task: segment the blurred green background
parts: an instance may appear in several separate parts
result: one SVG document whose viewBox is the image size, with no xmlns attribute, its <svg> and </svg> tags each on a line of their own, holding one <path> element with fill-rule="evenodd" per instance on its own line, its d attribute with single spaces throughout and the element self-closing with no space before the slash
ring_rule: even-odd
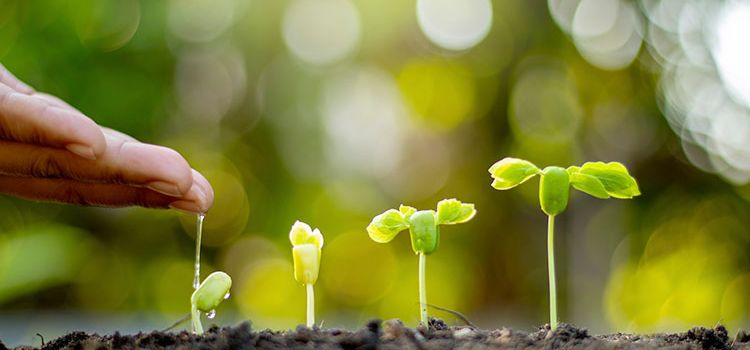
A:
<svg viewBox="0 0 750 350">
<path fill-rule="evenodd" d="M 625 163 L 639 181 L 643 195 L 631 201 L 599 200 L 574 192 L 568 209 L 559 219 L 556 245 L 561 319 L 600 333 L 669 331 L 722 322 L 732 328 L 750 327 L 750 148 L 750 50 L 745 40 L 750 31 L 750 4 L 738 1 L 612 0 L 491 1 L 487 0 L 320 0 L 28 1 L 0 0 L 0 62 L 28 84 L 64 99 L 103 125 L 126 132 L 141 140 L 175 148 L 213 183 L 217 202 L 206 218 L 203 276 L 218 268 L 234 277 L 232 296 L 219 310 L 215 323 L 228 324 L 251 318 L 255 327 L 289 328 L 304 322 L 304 288 L 293 280 L 288 230 L 297 218 L 319 228 L 325 236 L 320 279 L 316 288 L 318 316 L 325 327 L 358 327 L 371 318 L 400 318 L 412 326 L 417 322 L 417 262 L 405 233 L 388 245 L 372 243 L 364 229 L 374 215 L 401 204 L 433 209 L 438 199 L 454 197 L 477 204 L 478 216 L 467 224 L 443 229 L 442 245 L 427 263 L 428 302 L 462 312 L 485 329 L 506 326 L 528 329 L 548 321 L 545 218 L 538 206 L 536 180 L 507 193 L 492 190 L 487 167 L 505 156 L 525 157 L 540 166 L 616 160 Z M 37 331 L 48 337 L 76 329 L 105 332 L 163 328 L 189 311 L 195 218 L 173 212 L 137 208 L 117 209 L 86 208 L 28 202 L 0 196 L 0 337 L 8 343 L 38 344 Z M 451 315 L 432 310 L 432 315 L 457 323 Z"/>
</svg>

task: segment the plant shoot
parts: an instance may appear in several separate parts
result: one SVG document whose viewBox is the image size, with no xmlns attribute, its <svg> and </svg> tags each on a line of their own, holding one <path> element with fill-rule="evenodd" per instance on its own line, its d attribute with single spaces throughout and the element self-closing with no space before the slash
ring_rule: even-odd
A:
<svg viewBox="0 0 750 350">
<path fill-rule="evenodd" d="M 380 243 L 387 243 L 394 239 L 399 232 L 408 229 L 410 234 L 412 249 L 419 257 L 418 278 L 419 290 L 420 319 L 424 326 L 428 324 L 425 275 L 426 256 L 434 252 L 438 248 L 440 235 L 439 225 L 452 225 L 467 222 L 475 216 L 476 212 L 473 204 L 461 202 L 455 199 L 444 199 L 438 203 L 437 210 L 424 210 L 418 211 L 412 207 L 401 205 L 398 210 L 390 209 L 375 217 L 367 227 L 368 234 L 373 241 Z"/>
<path fill-rule="evenodd" d="M 599 162 L 587 162 L 580 167 L 571 166 L 566 169 L 554 166 L 549 166 L 541 170 L 530 162 L 520 159 L 507 157 L 493 164 L 489 169 L 493 181 L 491 187 L 500 190 L 506 190 L 521 184 L 536 175 L 540 175 L 539 201 L 542 211 L 548 215 L 548 263 L 550 310 L 550 325 L 552 330 L 557 329 L 557 304 L 554 251 L 554 218 L 566 209 L 568 202 L 570 186 L 578 190 L 600 199 L 614 198 L 629 199 L 641 194 L 635 180 L 622 163 L 614 162 L 607 163 Z"/>
<path fill-rule="evenodd" d="M 201 312 L 206 313 L 209 318 L 213 318 L 215 314 L 215 309 L 220 305 L 223 300 L 229 298 L 229 293 L 232 283 L 231 277 L 227 274 L 221 271 L 217 271 L 210 274 L 199 286 L 193 293 L 191 297 L 191 309 L 192 331 L 196 334 L 201 334 L 204 332 L 200 317 Z"/>
<path fill-rule="evenodd" d="M 297 282 L 301 283 L 306 286 L 307 296 L 307 327 L 311 327 L 315 324 L 314 305 L 314 291 L 313 286 L 318 279 L 321 255 L 321 251 L 324 242 L 322 234 L 317 228 L 313 230 L 308 224 L 300 221 L 296 221 L 291 228 L 289 235 L 290 240 L 293 247 L 292 249 L 294 268 L 294 276 Z"/>
</svg>

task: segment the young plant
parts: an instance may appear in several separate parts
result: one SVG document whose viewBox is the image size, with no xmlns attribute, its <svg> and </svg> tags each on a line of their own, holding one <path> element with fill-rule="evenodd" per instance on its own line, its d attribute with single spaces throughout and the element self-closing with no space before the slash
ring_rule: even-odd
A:
<svg viewBox="0 0 750 350">
<path fill-rule="evenodd" d="M 476 213 L 474 204 L 463 203 L 455 199 L 444 199 L 438 203 L 437 210 L 424 210 L 418 211 L 412 207 L 401 205 L 398 210 L 390 209 L 375 217 L 367 227 L 368 234 L 373 241 L 380 243 L 387 243 L 394 239 L 399 232 L 408 229 L 410 233 L 412 249 L 419 257 L 419 291 L 420 319 L 424 325 L 428 325 L 425 278 L 425 268 L 426 256 L 434 252 L 438 248 L 440 235 L 439 225 L 449 225 L 463 223 L 472 219 Z"/>
<path fill-rule="evenodd" d="M 215 314 L 215 310 L 221 302 L 229 297 L 229 293 L 232 283 L 231 277 L 227 274 L 221 271 L 216 271 L 207 276 L 206 278 L 193 293 L 191 297 L 191 309 L 192 331 L 196 334 L 201 334 L 204 332 L 200 317 L 201 312 L 206 313 L 211 319 Z"/>
<path fill-rule="evenodd" d="M 307 292 L 307 327 L 311 327 L 315 324 L 314 305 L 314 293 L 313 286 L 318 279 L 321 255 L 321 251 L 324 241 L 322 234 L 317 228 L 313 230 L 308 224 L 296 220 L 290 231 L 289 236 L 293 248 L 292 248 L 294 268 L 294 276 L 296 281 L 305 285 Z"/>
<path fill-rule="evenodd" d="M 587 162 L 580 167 L 571 166 L 566 169 L 554 166 L 549 166 L 541 170 L 529 161 L 507 157 L 490 166 L 489 171 L 493 180 L 492 187 L 499 190 L 506 190 L 514 187 L 526 181 L 536 175 L 540 175 L 539 199 L 542 211 L 548 215 L 548 264 L 550 308 L 550 324 L 552 331 L 557 328 L 557 319 L 556 286 L 554 252 L 554 217 L 565 210 L 568 202 L 570 186 L 578 190 L 600 199 L 615 198 L 628 199 L 641 194 L 635 180 L 622 163 L 614 162 L 607 163 L 599 162 Z"/>
</svg>

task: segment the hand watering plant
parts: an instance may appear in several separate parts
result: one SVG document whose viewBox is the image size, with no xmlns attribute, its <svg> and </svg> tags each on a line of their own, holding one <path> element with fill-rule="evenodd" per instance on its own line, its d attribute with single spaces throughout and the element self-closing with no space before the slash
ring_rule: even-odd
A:
<svg viewBox="0 0 750 350">
<path fill-rule="evenodd" d="M 296 220 L 290 231 L 289 237 L 293 247 L 292 251 L 293 255 L 294 271 L 295 280 L 305 285 L 307 290 L 307 327 L 311 327 L 315 324 L 314 307 L 314 293 L 313 286 L 318 277 L 321 254 L 321 250 L 324 242 L 322 234 L 317 228 L 313 230 L 308 224 Z"/>
<path fill-rule="evenodd" d="M 217 271 L 210 274 L 199 286 L 193 293 L 191 297 L 191 311 L 192 329 L 193 333 L 200 334 L 204 332 L 200 317 L 200 312 L 207 313 L 211 319 L 215 313 L 215 310 L 221 302 L 229 297 L 229 293 L 232 283 L 231 277 L 227 274 L 221 271 Z"/>
<path fill-rule="evenodd" d="M 428 324 L 425 279 L 425 264 L 426 256 L 434 252 L 438 247 L 440 235 L 439 225 L 449 225 L 463 223 L 472 219 L 476 213 L 474 204 L 463 203 L 455 199 L 444 199 L 438 203 L 437 210 L 424 210 L 418 211 L 412 207 L 401 205 L 399 210 L 391 209 L 375 217 L 366 229 L 371 239 L 379 243 L 386 243 L 394 239 L 397 234 L 405 229 L 409 229 L 413 251 L 419 255 L 419 294 L 421 322 L 426 325 Z"/>
<path fill-rule="evenodd" d="M 548 261 L 550 297 L 550 325 L 552 330 L 557 328 L 556 284 L 554 258 L 554 217 L 565 210 L 567 206 L 570 186 L 580 191 L 601 199 L 606 199 L 610 197 L 628 199 L 641 194 L 635 180 L 621 163 L 615 162 L 606 163 L 600 162 L 587 162 L 580 167 L 571 166 L 566 169 L 554 166 L 550 166 L 541 170 L 533 164 L 525 160 L 507 157 L 490 166 L 489 171 L 493 179 L 492 187 L 499 190 L 506 190 L 514 187 L 537 175 L 541 175 L 539 194 L 541 208 L 544 213 L 548 215 Z"/>
</svg>

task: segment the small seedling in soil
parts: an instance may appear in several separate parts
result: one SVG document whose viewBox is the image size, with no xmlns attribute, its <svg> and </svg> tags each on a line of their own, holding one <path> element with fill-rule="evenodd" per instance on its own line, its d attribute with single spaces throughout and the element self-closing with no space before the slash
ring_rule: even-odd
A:
<svg viewBox="0 0 750 350">
<path fill-rule="evenodd" d="M 231 277 L 227 274 L 221 271 L 217 271 L 210 274 L 199 286 L 193 293 L 191 297 L 191 309 L 192 331 L 196 334 L 203 334 L 204 330 L 200 318 L 200 312 L 206 313 L 208 318 L 213 318 L 215 315 L 215 310 L 222 301 L 229 298 L 229 293 L 232 283 Z"/>
<path fill-rule="evenodd" d="M 549 166 L 541 170 L 529 161 L 507 157 L 490 166 L 489 171 L 493 179 L 492 187 L 499 190 L 506 190 L 521 184 L 536 175 L 541 175 L 539 193 L 540 203 L 542 211 L 548 215 L 548 261 L 550 297 L 550 325 L 553 331 L 557 327 L 556 282 L 555 276 L 554 245 L 554 218 L 566 209 L 568 202 L 570 186 L 580 191 L 601 199 L 606 199 L 610 197 L 628 199 L 641 194 L 635 180 L 621 163 L 615 162 L 606 163 L 600 162 L 587 162 L 580 167 L 571 166 L 566 169 L 554 166 Z"/>
<path fill-rule="evenodd" d="M 412 207 L 401 205 L 398 210 L 390 209 L 375 217 L 367 227 L 368 234 L 373 241 L 380 243 L 387 243 L 394 239 L 399 232 L 408 229 L 410 233 L 412 249 L 419 257 L 419 293 L 420 317 L 422 324 L 428 325 L 425 279 L 425 268 L 426 256 L 434 252 L 438 248 L 440 235 L 439 225 L 449 225 L 463 223 L 472 219 L 476 213 L 474 204 L 463 203 L 455 199 L 444 199 L 438 203 L 437 210 L 422 210 L 418 211 Z"/>
<path fill-rule="evenodd" d="M 324 242 L 322 234 L 317 228 L 313 230 L 309 225 L 303 222 L 296 221 L 293 225 L 290 231 L 289 236 L 293 248 L 292 248 L 294 268 L 294 276 L 297 282 L 301 283 L 306 286 L 307 294 L 307 327 L 311 327 L 315 324 L 314 305 L 314 291 L 313 286 L 317 280 L 319 273 L 319 268 L 321 256 L 321 251 Z"/>
</svg>

